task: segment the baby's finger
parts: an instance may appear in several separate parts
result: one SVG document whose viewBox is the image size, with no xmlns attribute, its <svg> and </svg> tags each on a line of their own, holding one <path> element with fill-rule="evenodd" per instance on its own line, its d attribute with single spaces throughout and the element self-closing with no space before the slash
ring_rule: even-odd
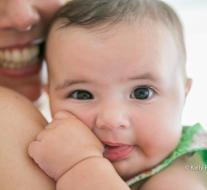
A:
<svg viewBox="0 0 207 190">
<path fill-rule="evenodd" d="M 54 115 L 53 120 L 61 120 L 62 119 L 73 118 L 77 119 L 74 115 L 69 112 L 65 111 L 60 111 L 58 112 Z"/>
<path fill-rule="evenodd" d="M 44 160 L 43 158 L 44 158 L 45 153 L 44 149 L 41 148 L 41 142 L 37 141 L 33 141 L 32 144 L 31 142 L 28 148 L 28 153 L 31 158 L 36 162 L 43 171 L 47 173 Z M 51 177 L 49 173 L 47 174 Z"/>
<path fill-rule="evenodd" d="M 38 164 L 38 158 L 39 152 L 40 148 L 39 150 L 40 146 L 40 142 L 38 141 L 34 141 L 30 143 L 28 149 L 28 153 L 30 157 L 34 159 L 37 164 Z"/>
<path fill-rule="evenodd" d="M 53 121 L 52 122 L 48 124 L 45 128 L 46 129 L 52 129 L 56 127 L 56 123 L 57 122 Z"/>
<path fill-rule="evenodd" d="M 47 130 L 43 130 L 37 135 L 36 140 L 37 141 L 42 141 L 43 137 L 44 139 L 45 134 L 48 134 L 48 131 Z"/>
</svg>

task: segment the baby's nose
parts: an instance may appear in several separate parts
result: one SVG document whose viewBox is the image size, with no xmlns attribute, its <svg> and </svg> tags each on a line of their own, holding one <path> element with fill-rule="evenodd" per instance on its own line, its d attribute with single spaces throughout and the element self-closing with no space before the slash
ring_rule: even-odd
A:
<svg viewBox="0 0 207 190">
<path fill-rule="evenodd" d="M 130 125 L 130 124 L 127 112 L 122 105 L 118 104 L 118 105 L 113 104 L 109 104 L 100 108 L 96 121 L 96 126 L 99 128 L 107 128 L 112 130 L 120 128 L 125 129 L 129 127 Z"/>
</svg>

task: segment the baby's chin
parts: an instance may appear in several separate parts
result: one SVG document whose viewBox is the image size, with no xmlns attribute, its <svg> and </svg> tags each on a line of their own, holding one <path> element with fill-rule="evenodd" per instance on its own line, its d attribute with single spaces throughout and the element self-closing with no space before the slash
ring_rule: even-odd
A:
<svg viewBox="0 0 207 190">
<path fill-rule="evenodd" d="M 143 155 L 139 155 L 142 154 L 138 151 L 134 151 L 130 156 L 124 159 L 115 161 L 111 161 L 116 171 L 119 175 L 124 181 L 127 181 L 144 172 L 150 170 L 150 169 L 156 167 L 164 158 L 165 160 L 164 154 L 163 157 L 153 158 L 148 158 Z"/>
<path fill-rule="evenodd" d="M 125 160 L 114 161 L 116 162 L 111 162 L 113 165 L 116 171 L 123 180 L 126 181 L 132 178 L 140 173 L 144 172 L 140 170 L 140 168 L 136 162 L 136 164 L 132 164 L 132 162 L 130 162 L 130 159 L 123 159 Z M 135 167 L 136 166 L 138 167 Z"/>
<path fill-rule="evenodd" d="M 130 174 L 126 172 L 120 172 L 122 173 L 118 172 L 119 176 L 124 180 L 122 181 L 126 181 L 125 182 L 133 178 L 139 174 L 141 172 L 137 172 L 131 173 Z M 129 170 L 128 171 L 129 173 Z"/>
</svg>

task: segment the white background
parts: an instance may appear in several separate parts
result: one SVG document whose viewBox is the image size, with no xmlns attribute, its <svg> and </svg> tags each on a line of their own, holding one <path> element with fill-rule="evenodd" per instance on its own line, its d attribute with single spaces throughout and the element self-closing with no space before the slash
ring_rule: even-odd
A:
<svg viewBox="0 0 207 190">
<path fill-rule="evenodd" d="M 184 110 L 182 123 L 185 125 L 192 125 L 199 122 L 207 129 L 207 0 L 163 0 L 167 3 L 172 6 L 178 14 L 184 26 L 185 37 L 187 53 L 187 72 L 189 77 L 193 79 L 193 85 L 190 93 L 187 99 L 186 104 Z"/>
</svg>

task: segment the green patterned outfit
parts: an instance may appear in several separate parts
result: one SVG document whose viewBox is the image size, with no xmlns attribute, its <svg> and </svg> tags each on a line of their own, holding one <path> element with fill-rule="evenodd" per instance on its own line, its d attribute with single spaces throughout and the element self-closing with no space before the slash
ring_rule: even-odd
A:
<svg viewBox="0 0 207 190">
<path fill-rule="evenodd" d="M 178 145 L 174 152 L 166 159 L 159 165 L 147 171 L 142 173 L 127 181 L 128 186 L 130 186 L 142 180 L 152 176 L 156 174 L 165 168 L 173 161 L 180 156 L 185 155 L 183 154 L 191 155 L 195 152 L 198 152 L 203 159 L 206 164 L 207 164 L 207 133 L 202 127 L 200 124 L 197 124 L 191 127 L 187 126 L 183 127 L 182 135 Z"/>
</svg>

